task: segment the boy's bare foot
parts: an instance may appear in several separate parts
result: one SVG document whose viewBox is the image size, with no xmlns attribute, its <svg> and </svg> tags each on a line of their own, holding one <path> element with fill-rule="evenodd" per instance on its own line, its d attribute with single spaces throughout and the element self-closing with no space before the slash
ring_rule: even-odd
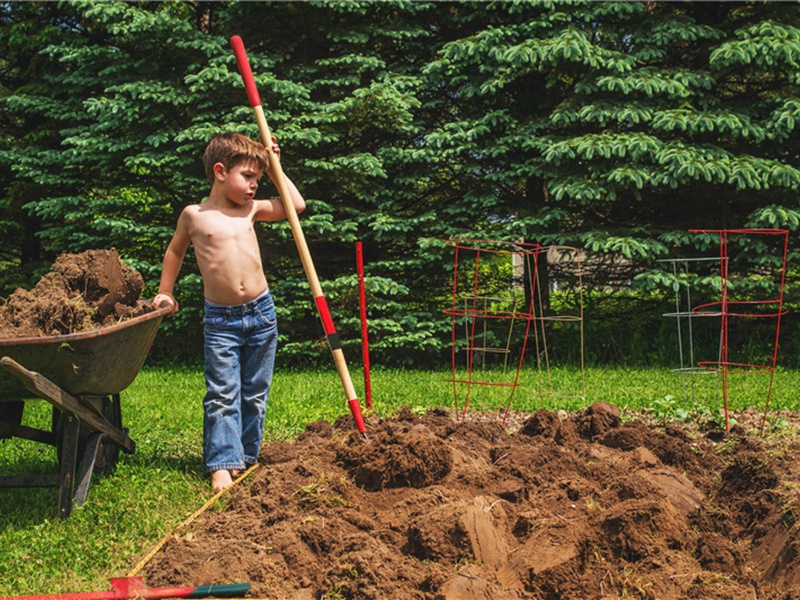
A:
<svg viewBox="0 0 800 600">
<path fill-rule="evenodd" d="M 234 479 L 238 478 L 241 474 L 241 470 L 235 469 L 231 469 L 230 472 L 231 477 Z"/>
<path fill-rule="evenodd" d="M 216 491 L 221 491 L 232 485 L 233 479 L 230 471 L 226 469 L 222 469 L 211 472 L 211 482 L 212 488 Z"/>
</svg>

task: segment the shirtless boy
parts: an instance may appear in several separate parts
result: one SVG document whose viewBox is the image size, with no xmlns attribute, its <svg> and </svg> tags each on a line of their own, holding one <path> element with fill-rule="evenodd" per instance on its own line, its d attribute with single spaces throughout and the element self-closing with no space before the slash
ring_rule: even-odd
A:
<svg viewBox="0 0 800 600">
<path fill-rule="evenodd" d="M 266 150 L 262 145 L 241 134 L 230 133 L 216 137 L 207 146 L 202 160 L 212 189 L 206 201 L 184 207 L 165 255 L 158 293 L 154 299 L 154 304 L 170 303 L 175 314 L 179 307 L 173 295 L 173 288 L 189 244 L 193 245 L 204 286 L 205 381 L 203 450 L 206 469 L 211 473 L 211 485 L 216 490 L 227 488 L 244 468 L 256 463 L 260 448 L 277 344 L 277 324 L 273 302 L 264 273 L 254 225 L 258 221 L 277 221 L 287 217 L 281 200 L 254 200 L 259 181 L 265 171 L 272 180 L 275 176 Z M 287 181 L 297 213 L 305 209 L 305 201 L 292 182 Z M 277 155 L 281 151 L 272 138 L 273 148 Z"/>
</svg>

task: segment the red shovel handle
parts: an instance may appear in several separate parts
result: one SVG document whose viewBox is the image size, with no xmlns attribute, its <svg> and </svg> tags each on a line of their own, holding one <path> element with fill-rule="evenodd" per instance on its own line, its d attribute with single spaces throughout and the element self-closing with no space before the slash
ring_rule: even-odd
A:
<svg viewBox="0 0 800 600">
<path fill-rule="evenodd" d="M 244 84 L 247 96 L 252 107 L 260 106 L 261 102 L 243 42 L 240 36 L 236 35 L 231 37 L 230 42 L 233 49 L 238 68 Z"/>
</svg>

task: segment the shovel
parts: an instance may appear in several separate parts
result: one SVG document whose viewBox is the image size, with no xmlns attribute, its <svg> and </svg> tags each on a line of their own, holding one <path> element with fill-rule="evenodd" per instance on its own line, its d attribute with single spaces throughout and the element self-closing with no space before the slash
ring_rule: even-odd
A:
<svg viewBox="0 0 800 600">
<path fill-rule="evenodd" d="M 241 37 L 233 36 L 230 41 L 249 101 L 254 111 L 264 145 L 268 152 L 275 176 L 275 183 L 283 203 L 295 242 L 333 357 L 352 414 L 358 430 L 365 440 L 368 439 L 360 406 L 347 366 L 340 342 L 309 251 L 278 156 L 273 150 L 270 142 L 272 138 L 264 113 L 260 98 L 252 73 L 248 58 Z"/>
</svg>

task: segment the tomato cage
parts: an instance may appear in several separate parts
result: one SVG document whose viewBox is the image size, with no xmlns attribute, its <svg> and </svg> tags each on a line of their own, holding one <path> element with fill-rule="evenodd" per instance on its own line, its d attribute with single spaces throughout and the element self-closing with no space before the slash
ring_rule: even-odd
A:
<svg viewBox="0 0 800 600">
<path fill-rule="evenodd" d="M 534 277 L 533 287 L 535 320 L 533 335 L 535 346 L 535 357 L 538 376 L 538 395 L 541 403 L 547 400 L 579 399 L 584 405 L 586 400 L 583 261 L 584 257 L 583 251 L 575 247 L 560 245 L 543 247 L 541 256 L 546 260 L 545 266 L 537 262 L 537 268 L 532 270 Z M 573 367 L 572 371 L 567 371 L 559 377 L 554 377 L 554 364 Z M 566 348 L 573 354 L 577 345 L 577 357 L 568 358 L 563 354 Z M 573 370 L 577 359 L 577 371 Z M 561 338 L 558 343 L 554 344 L 557 338 Z M 572 337 L 567 331 L 572 330 Z"/>
<path fill-rule="evenodd" d="M 446 242 L 454 251 L 453 291 L 451 307 L 443 311 L 451 316 L 452 345 L 451 352 L 452 378 L 447 381 L 453 385 L 456 419 L 463 420 L 471 402 L 479 408 L 496 408 L 501 404 L 505 421 L 516 390 L 520 384 L 520 376 L 532 323 L 535 318 L 534 308 L 538 258 L 543 251 L 542 246 L 534 243 L 463 239 L 453 239 Z M 479 389 L 486 393 L 477 394 Z"/>
<path fill-rule="evenodd" d="M 671 373 L 679 373 L 681 377 L 681 385 L 684 399 L 691 399 L 692 404 L 696 403 L 699 386 L 694 378 L 704 375 L 714 375 L 712 371 L 698 365 L 696 358 L 697 351 L 695 337 L 698 337 L 698 321 L 710 314 L 698 315 L 695 310 L 694 282 L 699 278 L 699 271 L 711 268 L 720 261 L 717 257 L 682 257 L 662 259 L 656 261 L 670 268 L 673 284 L 675 310 L 661 316 L 675 319 L 679 367 L 670 369 Z M 717 355 L 722 357 L 718 348 Z"/>
<path fill-rule="evenodd" d="M 715 359 L 695 361 L 690 337 L 691 367 L 684 367 L 681 346 L 681 370 L 703 370 L 720 375 L 726 432 L 729 428 L 729 375 L 743 373 L 769 373 L 762 428 L 766 420 L 772 394 L 777 360 L 782 317 L 786 312 L 783 307 L 788 247 L 788 229 L 740 229 L 690 229 L 691 233 L 715 236 L 719 245 L 717 286 L 720 299 L 688 307 L 684 312 L 677 310 L 674 316 L 687 318 L 690 324 L 693 318 L 717 318 L 719 331 L 718 355 Z M 744 236 L 756 245 L 759 260 L 746 272 L 734 266 L 734 259 L 739 258 L 730 248 Z M 739 284 L 745 280 L 759 284 L 762 289 L 777 289 L 777 295 L 765 298 Z M 760 326 L 756 333 L 765 335 L 765 342 L 758 348 L 754 328 L 747 328 L 747 323 L 756 323 Z M 753 258 L 753 250 L 748 250 L 744 258 Z M 770 258 L 777 267 L 770 267 Z"/>
</svg>

